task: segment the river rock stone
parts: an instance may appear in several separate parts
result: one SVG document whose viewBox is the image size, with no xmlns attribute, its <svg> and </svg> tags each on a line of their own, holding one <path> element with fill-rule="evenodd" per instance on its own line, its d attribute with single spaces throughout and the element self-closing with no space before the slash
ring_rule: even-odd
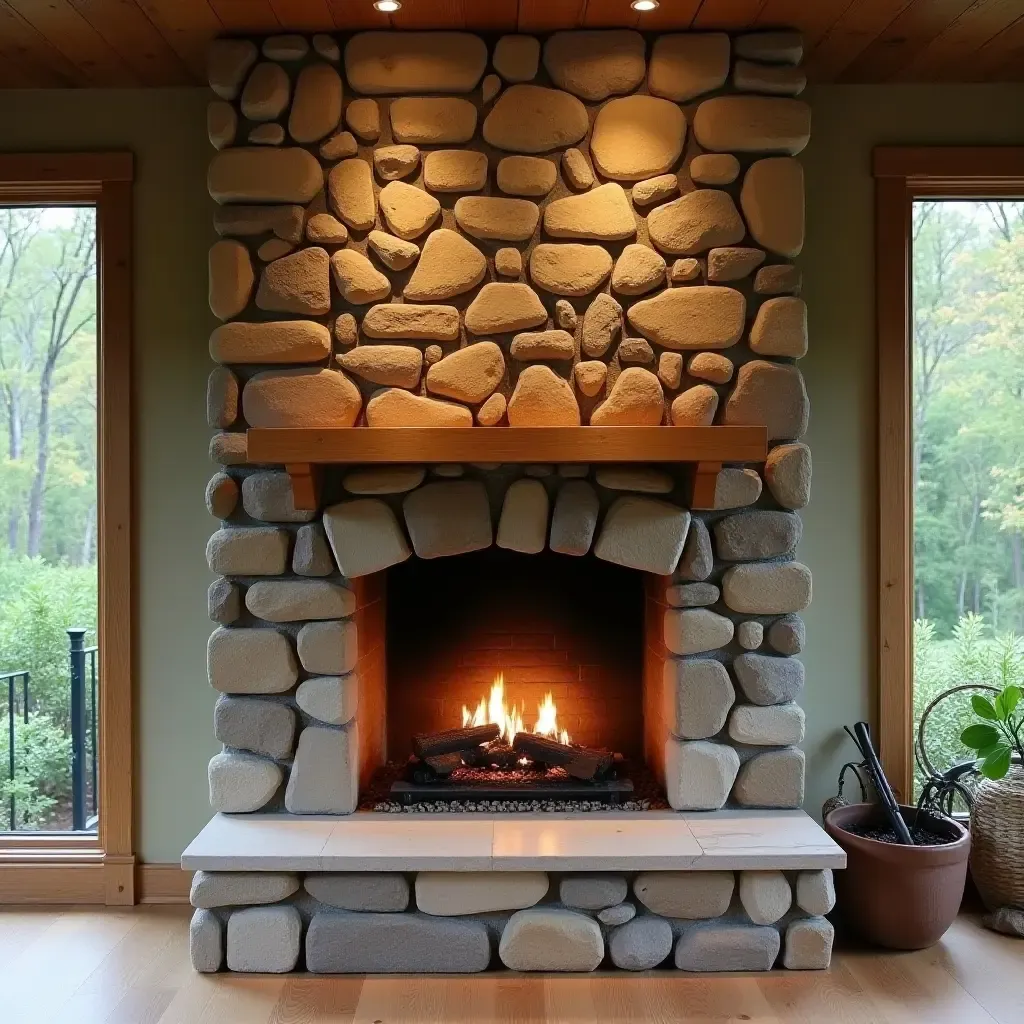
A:
<svg viewBox="0 0 1024 1024">
<path fill-rule="evenodd" d="M 735 692 L 725 667 L 719 662 L 708 659 L 667 659 L 663 667 L 664 701 L 667 728 L 679 738 L 693 740 L 713 737 L 723 729 L 735 700 Z"/>
<path fill-rule="evenodd" d="M 743 705 L 735 708 L 729 720 L 729 737 L 736 742 L 747 745 L 776 746 L 797 744 L 803 742 L 805 731 L 805 713 L 795 702 L 765 706 Z"/>
<path fill-rule="evenodd" d="M 803 55 L 803 40 L 800 32 L 783 30 L 743 34 L 737 37 L 735 45 L 737 57 L 769 63 L 799 64 Z"/>
<path fill-rule="evenodd" d="M 271 262 L 289 254 L 294 251 L 295 247 L 292 243 L 276 238 L 271 238 L 261 244 L 257 250 L 257 258 L 263 262 Z"/>
<path fill-rule="evenodd" d="M 244 510 L 251 518 L 266 522 L 308 522 L 317 514 L 312 510 L 296 510 L 294 503 L 290 480 L 286 472 L 262 471 L 251 474 L 243 479 L 241 490 Z"/>
<path fill-rule="evenodd" d="M 729 509 L 747 506 L 757 501 L 760 496 L 762 488 L 761 479 L 755 470 L 729 467 L 720 471 L 716 480 L 715 491 L 712 507 L 716 509 Z"/>
<path fill-rule="evenodd" d="M 544 210 L 544 230 L 554 238 L 579 238 L 606 241 L 622 240 L 633 237 L 636 233 L 636 221 L 627 196 L 621 185 L 614 182 L 609 182 L 581 194 L 569 196 L 552 201 Z"/>
<path fill-rule="evenodd" d="M 578 149 L 573 147 L 564 151 L 561 158 L 562 171 L 567 183 L 576 190 L 585 190 L 591 188 L 594 183 L 594 175 L 585 155 Z"/>
<path fill-rule="evenodd" d="M 347 348 L 353 346 L 357 343 L 359 330 L 354 316 L 350 313 L 344 313 L 337 316 L 334 323 L 334 335 L 340 347 Z"/>
<path fill-rule="evenodd" d="M 561 486 L 557 494 L 551 526 L 549 545 L 552 551 L 568 555 L 583 556 L 590 550 L 596 528 L 599 511 L 599 501 L 596 490 L 585 480 L 570 480 Z"/>
<path fill-rule="evenodd" d="M 379 139 L 381 132 L 380 110 L 375 100 L 368 98 L 361 98 L 351 101 L 345 111 L 345 122 L 349 129 L 362 141 L 371 144 Z"/>
<path fill-rule="evenodd" d="M 342 131 L 335 134 L 320 144 L 319 151 L 321 158 L 327 161 L 335 161 L 356 156 L 358 149 L 358 145 L 354 136 L 349 131 Z"/>
<path fill-rule="evenodd" d="M 578 243 L 565 243 L 561 244 L 541 243 L 534 248 L 530 256 L 530 275 L 535 284 L 554 294 L 580 297 L 595 291 L 612 271 L 612 257 L 603 246 Z"/>
<path fill-rule="evenodd" d="M 733 791 L 733 797 L 740 806 L 771 808 L 796 808 L 801 806 L 804 800 L 805 756 L 801 749 L 794 747 L 767 750 L 756 755 L 741 766 Z"/>
<path fill-rule="evenodd" d="M 498 275 L 517 278 L 522 275 L 523 267 L 522 256 L 518 249 L 506 247 L 498 250 L 495 254 L 495 270 Z"/>
<path fill-rule="evenodd" d="M 316 143 L 335 130 L 341 118 L 343 90 L 342 81 L 336 70 L 327 63 L 314 63 L 306 66 L 300 71 L 296 81 L 294 96 L 288 122 L 288 130 L 293 139 L 302 144 Z"/>
<path fill-rule="evenodd" d="M 465 315 L 465 327 L 470 333 L 478 335 L 523 331 L 544 324 L 547 319 L 547 312 L 536 294 L 530 286 L 520 283 L 491 282 L 484 285 L 467 309 Z"/>
<path fill-rule="evenodd" d="M 731 197 L 724 191 L 713 189 L 698 189 L 653 210 L 648 217 L 648 227 L 652 241 L 660 250 L 671 254 L 694 255 L 713 247 L 730 246 L 742 240 L 745 234 L 745 228 Z"/>
<path fill-rule="evenodd" d="M 388 183 L 379 193 L 379 203 L 382 214 L 391 232 L 406 241 L 410 241 L 422 235 L 437 219 L 440 213 L 440 205 L 437 199 L 418 187 L 405 182 L 396 180 Z"/>
<path fill-rule="evenodd" d="M 752 703 L 763 706 L 786 703 L 797 699 L 803 691 L 805 676 L 804 665 L 795 659 L 750 653 L 746 653 L 736 658 L 733 663 L 733 671 L 745 695 Z"/>
<path fill-rule="evenodd" d="M 308 725 L 301 731 L 285 793 L 285 808 L 291 814 L 350 814 L 357 808 L 358 800 L 359 753 L 358 723 L 354 721 L 342 728 L 330 728 Z M 303 629 L 324 626 L 340 626 L 340 623 L 315 623 Z"/>
<path fill-rule="evenodd" d="M 701 581 L 706 580 L 712 572 L 714 559 L 709 531 L 704 521 L 698 518 L 693 518 L 681 559 L 677 568 L 678 576 L 683 579 Z"/>
<path fill-rule="evenodd" d="M 723 282 L 739 280 L 748 276 L 765 260 L 765 254 L 761 249 L 742 247 L 720 247 L 709 250 L 707 261 L 708 281 Z"/>
<path fill-rule="evenodd" d="M 661 255 L 645 245 L 637 244 L 630 244 L 624 247 L 615 264 L 611 281 L 612 289 L 625 295 L 638 295 L 647 293 L 664 282 L 667 264 Z"/>
<path fill-rule="evenodd" d="M 639 873 L 633 883 L 634 894 L 650 911 L 663 917 L 690 920 L 718 918 L 727 912 L 736 885 L 732 871 L 656 871 Z M 706 747 L 712 744 L 698 744 Z"/>
<path fill-rule="evenodd" d="M 679 191 L 679 184 L 677 176 L 673 172 L 656 176 L 636 183 L 631 190 L 631 196 L 635 206 L 646 206 L 667 199 Z"/>
<path fill-rule="evenodd" d="M 420 160 L 420 153 L 416 146 L 399 144 L 375 148 L 373 155 L 374 165 L 377 174 L 385 181 L 397 180 L 409 176 L 417 170 Z"/>
<path fill-rule="evenodd" d="M 661 292 L 652 298 L 635 303 L 628 311 L 629 322 L 641 333 L 652 341 L 667 348 L 679 350 L 692 349 L 720 349 L 730 347 L 741 339 L 744 327 L 746 303 L 742 293 L 734 289 L 716 286 L 695 286 L 687 288 L 672 288 Z"/>
<path fill-rule="evenodd" d="M 548 194 L 554 186 L 557 179 L 557 166 L 552 160 L 528 156 L 514 156 L 503 157 L 497 164 L 496 179 L 498 188 L 507 194 L 519 196 L 542 197 Z"/>
<path fill-rule="evenodd" d="M 485 69 L 487 60 L 487 46 L 479 36 L 463 32 L 410 32 L 370 31 L 354 34 L 347 42 L 344 53 L 345 73 L 350 86 L 358 92 L 370 95 L 399 95 L 403 93 L 468 93 L 476 87 Z"/>
<path fill-rule="evenodd" d="M 207 130 L 211 145 L 216 149 L 220 150 L 234 143 L 237 132 L 238 118 L 235 109 L 230 103 L 218 99 L 209 103 L 207 107 Z"/>
<path fill-rule="evenodd" d="M 327 576 L 334 572 L 334 564 L 322 526 L 318 523 L 310 523 L 299 528 L 295 536 L 295 544 L 292 561 L 292 571 L 301 576 L 316 577 Z"/>
<path fill-rule="evenodd" d="M 222 38 L 211 41 L 207 51 L 207 70 L 210 87 L 216 95 L 225 100 L 232 100 L 236 98 L 241 84 L 258 57 L 258 50 L 251 41 L 242 39 Z"/>
<path fill-rule="evenodd" d="M 597 917 L 600 923 L 608 927 L 614 927 L 622 925 L 633 919 L 636 915 L 636 906 L 631 903 L 621 903 L 615 906 L 607 908 L 598 912 Z"/>
<path fill-rule="evenodd" d="M 805 73 L 801 68 L 773 66 L 744 60 L 736 62 L 733 74 L 733 84 L 738 91 L 793 96 L 799 95 L 806 88 L 807 78 Z"/>
<path fill-rule="evenodd" d="M 676 584 L 666 588 L 665 599 L 668 604 L 673 607 L 701 607 L 715 604 L 720 599 L 720 591 L 718 587 L 708 583 L 699 582 L 688 584 Z"/>
<path fill-rule="evenodd" d="M 456 202 L 454 211 L 457 224 L 466 233 L 478 239 L 516 241 L 520 242 L 529 240 L 536 230 L 540 215 L 538 204 L 528 200 L 486 196 L 488 197 L 463 197 Z"/>
<path fill-rule="evenodd" d="M 407 495 L 403 502 L 405 520 L 416 555 L 422 558 L 433 558 L 464 553 L 490 547 L 493 539 L 489 505 L 486 491 L 482 482 L 474 480 L 456 480 L 428 484 Z"/>
<path fill-rule="evenodd" d="M 209 801 L 212 810 L 219 813 L 250 813 L 263 808 L 278 790 L 283 778 L 283 770 L 278 764 L 265 758 L 241 752 L 224 751 L 211 758 L 208 768 Z"/>
<path fill-rule="evenodd" d="M 727 646 L 732 640 L 734 633 L 734 624 L 730 619 L 704 608 L 672 609 L 665 612 L 663 639 L 666 647 L 674 654 L 683 656 L 703 653 Z"/>
<path fill-rule="evenodd" d="M 769 971 L 778 957 L 780 942 L 779 932 L 774 928 L 766 926 L 748 925 L 730 921 L 724 922 L 704 923 L 687 928 L 677 941 L 674 959 L 676 967 L 681 970 L 696 972 Z"/>
<path fill-rule="evenodd" d="M 296 61 L 303 59 L 309 51 L 309 43 L 302 35 L 289 33 L 270 36 L 264 39 L 262 46 L 262 53 L 269 59 L 273 60 Z"/>
<path fill-rule="evenodd" d="M 785 931 L 785 947 L 783 957 L 784 967 L 791 970 L 825 970 L 829 967 L 834 936 L 834 926 L 824 917 L 813 917 L 792 921 Z"/>
<path fill-rule="evenodd" d="M 632 92 L 643 80 L 645 69 L 645 46 L 643 38 L 639 33 L 629 30 L 559 31 L 548 37 L 544 47 L 544 65 L 555 85 L 589 102 L 599 102 L 610 96 Z"/>
<path fill-rule="evenodd" d="M 670 390 L 674 390 L 680 386 L 682 375 L 683 363 L 682 356 L 677 352 L 663 352 L 659 355 L 657 374 L 664 387 Z"/>
<path fill-rule="evenodd" d="M 358 158 L 344 159 L 332 169 L 328 176 L 327 187 L 333 209 L 350 228 L 365 231 L 373 227 L 376 216 L 377 202 L 373 190 L 372 174 L 369 164 Z"/>
<path fill-rule="evenodd" d="M 710 381 L 716 384 L 726 384 L 732 379 L 734 371 L 734 365 L 728 357 L 717 353 L 709 352 L 701 352 L 691 357 L 687 365 L 687 373 L 692 377 Z"/>
<path fill-rule="evenodd" d="M 806 147 L 810 134 L 810 109 L 804 101 L 790 98 L 732 94 L 707 99 L 698 106 L 693 122 L 694 133 L 699 144 L 707 150 L 733 152 L 772 152 L 796 155 Z"/>
<path fill-rule="evenodd" d="M 483 280 L 487 271 L 487 261 L 483 254 L 463 236 L 449 229 L 439 228 L 429 234 L 423 247 L 422 253 L 403 292 L 405 299 L 416 301 L 434 301 L 447 299 L 471 290 Z"/>
<path fill-rule="evenodd" d="M 641 367 L 632 366 L 619 373 L 606 400 L 591 414 L 590 423 L 596 426 L 620 425 L 654 426 L 661 424 L 664 414 L 664 398 L 660 382 L 654 374 Z"/>
<path fill-rule="evenodd" d="M 282 125 L 272 122 L 265 122 L 252 128 L 248 134 L 248 141 L 254 145 L 270 145 L 275 146 L 282 145 L 285 139 L 285 130 Z"/>
<path fill-rule="evenodd" d="M 605 177 L 628 181 L 637 181 L 667 172 L 676 164 L 683 150 L 686 132 L 686 118 L 679 106 L 665 99 L 638 94 L 608 101 L 598 112 L 591 137 L 590 154 L 598 171 Z"/>
<path fill-rule="evenodd" d="M 254 375 L 244 387 L 242 397 L 243 413 L 250 427 L 344 427 L 353 426 L 361 408 L 361 396 L 357 387 L 340 371 L 317 368 L 266 371 Z"/>
<path fill-rule="evenodd" d="M 712 33 L 677 33 L 658 35 L 652 50 L 648 72 L 648 87 L 651 93 L 679 103 L 684 103 L 704 93 L 720 88 L 728 79 L 730 63 L 730 41 L 727 33 L 716 32 Z"/>
<path fill-rule="evenodd" d="M 510 350 L 511 357 L 522 361 L 539 360 L 557 360 L 572 359 L 574 354 L 574 339 L 566 331 L 554 329 L 545 331 L 520 333 L 514 337 Z"/>
<path fill-rule="evenodd" d="M 594 551 L 596 557 L 621 565 L 665 576 L 674 569 L 682 550 L 690 520 L 689 512 L 665 501 L 632 495 L 617 498 L 607 512 Z"/>
<path fill-rule="evenodd" d="M 413 466 L 367 466 L 347 472 L 342 481 L 343 486 L 350 494 L 371 495 L 405 493 L 416 488 L 423 482 L 425 471 L 423 467 Z"/>
<path fill-rule="evenodd" d="M 254 276 L 248 250 L 243 244 L 234 240 L 220 240 L 210 248 L 208 260 L 209 282 L 209 306 L 214 315 L 221 320 L 227 320 L 238 315 L 247 305 L 254 281 Z"/>
<path fill-rule="evenodd" d="M 341 51 L 333 37 L 325 33 L 316 33 L 312 39 L 312 43 L 314 51 L 326 60 L 336 63 L 341 60 Z"/>
<path fill-rule="evenodd" d="M 208 642 L 207 663 L 210 686 L 223 693 L 236 694 L 264 694 L 285 692 L 293 687 L 297 680 L 297 665 L 294 652 L 287 636 L 273 629 L 220 627 L 211 634 Z"/>
<path fill-rule="evenodd" d="M 535 154 L 575 144 L 585 137 L 589 129 L 589 121 L 586 109 L 579 99 L 564 91 L 530 84 L 513 84 L 500 95 L 483 123 L 483 137 L 487 143 L 499 149 L 518 153 Z"/>
<path fill-rule="evenodd" d="M 373 573 L 406 560 L 411 553 L 395 514 L 386 503 L 376 498 L 364 498 L 359 500 L 342 502 L 326 508 L 323 517 L 324 529 L 340 571 L 348 578 L 355 578 Z"/>
<path fill-rule="evenodd" d="M 430 191 L 445 192 L 469 192 L 478 191 L 486 185 L 488 164 L 486 154 L 478 151 L 468 150 L 436 150 L 428 153 L 423 159 L 424 177 L 424 184 Z"/>
<path fill-rule="evenodd" d="M 811 478 L 811 451 L 805 444 L 786 444 L 774 447 L 769 453 L 765 468 L 765 479 L 775 500 L 785 508 L 796 509 L 802 508 L 809 502 Z"/>
<path fill-rule="evenodd" d="M 477 116 L 476 107 L 467 100 L 450 97 L 433 97 L 403 96 L 391 101 L 390 116 L 393 136 L 396 142 L 417 145 L 463 144 L 471 140 L 476 130 Z"/>
<path fill-rule="evenodd" d="M 699 260 L 692 258 L 687 258 L 683 259 L 678 259 L 673 262 L 669 270 L 669 277 L 673 283 L 679 283 L 686 282 L 697 279 L 701 276 L 702 270 L 701 264 Z"/>
<path fill-rule="evenodd" d="M 490 341 L 482 341 L 467 346 L 452 353 L 430 367 L 426 377 L 426 385 L 429 392 L 469 404 L 477 404 L 484 401 L 499 385 L 504 375 L 505 367 L 503 355 L 498 345 Z"/>
<path fill-rule="evenodd" d="M 472 425 L 472 414 L 469 409 L 454 403 L 423 397 L 398 388 L 392 388 L 376 392 L 367 404 L 367 425 L 385 427 L 467 427 Z"/>
<path fill-rule="evenodd" d="M 600 466 L 595 474 L 598 485 L 607 489 L 659 494 L 670 493 L 674 487 L 674 481 L 669 474 L 650 466 L 629 465 L 617 466 Z"/>
<path fill-rule="evenodd" d="M 329 272 L 330 258 L 325 249 L 318 247 L 307 247 L 270 263 L 263 269 L 255 300 L 257 306 L 262 310 L 318 316 L 328 313 L 330 309 L 330 291 Z"/>
<path fill-rule="evenodd" d="M 549 502 L 547 492 L 541 482 L 535 479 L 521 479 L 513 482 L 505 493 L 496 538 L 497 547 L 529 554 L 534 554 L 544 550 L 547 537 Z"/>
<path fill-rule="evenodd" d="M 368 311 L 361 324 L 363 335 L 375 339 L 405 339 L 421 341 L 456 341 L 459 335 L 459 314 L 456 307 L 444 305 L 417 305 L 392 303 L 374 306 Z"/>
<path fill-rule="evenodd" d="M 286 622 L 346 618 L 355 612 L 355 598 L 351 590 L 336 584 L 323 581 L 269 581 L 261 580 L 251 585 L 246 592 L 246 607 L 255 616 L 271 622 Z"/>
<path fill-rule="evenodd" d="M 219 917 L 209 910 L 197 909 L 193 914 L 190 922 L 189 937 L 190 960 L 194 971 L 201 973 L 215 973 L 222 968 L 224 956 L 224 946 L 223 930 Z"/>
<path fill-rule="evenodd" d="M 343 910 L 376 913 L 398 913 L 407 909 L 409 902 L 409 885 L 404 875 L 393 873 L 363 872 L 307 874 L 303 882 L 304 890 L 319 902 L 327 906 Z"/>
<path fill-rule="evenodd" d="M 501 90 L 502 86 L 502 80 L 497 74 L 488 74 L 483 80 L 481 84 L 481 98 L 484 105 L 489 104 L 498 94 Z"/>
<path fill-rule="evenodd" d="M 793 293 L 799 293 L 802 285 L 802 277 L 800 269 L 790 264 L 777 264 L 760 268 L 755 276 L 754 289 L 756 294 L 771 295 Z"/>
<path fill-rule="evenodd" d="M 604 957 L 604 944 L 600 926 L 590 917 L 574 911 L 557 907 L 542 907 L 521 910 L 513 914 L 503 930 L 499 946 L 499 956 L 503 964 L 511 970 L 587 972 L 595 970 Z"/>
<path fill-rule="evenodd" d="M 528 82 L 535 78 L 539 67 L 540 51 L 539 39 L 528 35 L 504 35 L 496 43 L 492 58 L 493 66 L 506 82 L 513 83 Z"/>
<path fill-rule="evenodd" d="M 250 121 L 271 121 L 279 117 L 289 104 L 290 84 L 287 74 L 281 66 L 273 62 L 265 61 L 256 65 L 250 75 L 241 94 L 240 107 L 243 116 Z"/>
<path fill-rule="evenodd" d="M 654 352 L 649 343 L 644 338 L 628 338 L 620 342 L 617 352 L 620 365 L 633 364 L 651 364 L 654 360 Z"/>
<path fill-rule="evenodd" d="M 760 870 L 756 871 L 741 871 L 739 875 L 739 894 L 741 903 L 751 921 L 757 925 L 771 925 L 784 916 L 789 909 L 792 902 L 792 892 L 788 881 L 782 871 L 774 870 Z"/>
<path fill-rule="evenodd" d="M 215 705 L 214 730 L 216 739 L 227 747 L 240 749 L 279 760 L 290 757 L 293 747 L 296 724 L 295 712 L 287 705 L 277 702 L 240 697 L 221 696 Z"/>
<path fill-rule="evenodd" d="M 756 510 L 728 516 L 718 521 L 714 526 L 716 549 L 719 557 L 728 561 L 742 561 L 764 559 L 788 553 L 799 543 L 803 527 L 799 516 L 786 512 Z"/>
<path fill-rule="evenodd" d="M 301 206 L 292 205 L 276 206 L 253 206 L 237 205 L 217 208 L 214 213 L 214 227 L 219 235 L 237 235 L 246 236 L 259 235 L 269 231 L 279 238 L 296 243 L 302 239 L 304 211 Z M 322 187 L 322 174 L 317 166 L 316 170 L 320 177 L 316 192 Z M 303 150 L 293 149 L 289 152 L 302 154 L 303 160 L 308 154 Z"/>
<path fill-rule="evenodd" d="M 489 397 L 479 408 L 476 415 L 478 424 L 485 427 L 497 426 L 505 416 L 507 411 L 507 400 L 503 394 L 497 392 Z"/>
<path fill-rule="evenodd" d="M 416 244 L 379 230 L 369 232 L 367 239 L 369 249 L 373 251 L 385 266 L 394 271 L 406 270 L 420 256 L 420 249 Z"/>
<path fill-rule="evenodd" d="M 247 463 L 246 437 L 244 431 L 218 432 L 211 437 L 209 447 L 210 460 L 223 466 L 237 465 L 243 465 Z"/>
<path fill-rule="evenodd" d="M 796 902 L 799 908 L 812 915 L 823 916 L 833 909 L 836 900 L 832 870 L 828 869 L 809 871 L 798 872 L 796 883 Z"/>
<path fill-rule="evenodd" d="M 740 166 L 738 159 L 731 154 L 725 153 L 718 154 L 708 153 L 695 156 L 690 163 L 688 170 L 692 181 L 697 184 L 720 186 L 732 183 L 739 176 Z"/>
<path fill-rule="evenodd" d="M 737 374 L 736 383 L 725 404 L 722 422 L 729 425 L 762 424 L 767 426 L 769 441 L 799 438 L 806 432 L 809 413 L 808 400 L 802 375 L 795 366 L 762 360 L 754 360 L 741 366 Z"/>
<path fill-rule="evenodd" d="M 707 426 L 713 424 L 719 401 L 719 397 L 715 389 L 703 384 L 685 390 L 674 399 L 671 405 L 671 420 L 674 425 Z"/>
<path fill-rule="evenodd" d="M 390 295 L 391 285 L 389 278 L 376 269 L 364 254 L 354 249 L 341 249 L 330 256 L 330 265 L 335 283 L 344 301 L 354 305 L 364 305 L 380 301 Z"/>
<path fill-rule="evenodd" d="M 559 885 L 559 901 L 566 906 L 578 909 L 597 911 L 620 904 L 628 895 L 628 884 L 624 876 L 615 874 L 598 874 L 594 875 L 574 874 L 563 878 Z"/>
<path fill-rule="evenodd" d="M 217 203 L 309 203 L 323 187 L 323 172 L 315 157 L 299 147 L 270 148 L 258 147 L 230 147 L 218 152 L 210 163 L 207 180 L 209 194 Z M 285 213 L 273 208 L 253 214 L 250 206 L 234 211 L 226 211 L 215 220 L 221 234 L 251 234 L 259 231 L 244 231 L 240 228 L 257 220 L 277 224 L 291 219 L 291 210 Z"/>
<path fill-rule="evenodd" d="M 399 345 L 361 345 L 339 356 L 339 361 L 346 370 L 372 383 L 387 386 L 414 388 L 419 384 L 423 361 L 422 351 L 414 347 Z"/>
<path fill-rule="evenodd" d="M 206 551 L 208 566 L 212 572 L 228 575 L 280 575 L 285 571 L 289 545 L 288 533 L 281 529 L 258 527 L 219 529 L 209 539 Z"/>
<path fill-rule="evenodd" d="M 727 570 L 723 578 L 723 593 L 727 604 L 732 610 L 748 614 L 786 614 L 802 611 L 811 601 L 811 573 L 807 567 L 797 562 L 778 563 L 755 563 L 735 566 Z"/>
<path fill-rule="evenodd" d="M 762 624 L 755 620 L 748 620 L 739 624 L 736 631 L 737 640 L 743 649 L 754 651 L 762 646 L 764 633 Z"/>
<path fill-rule="evenodd" d="M 805 640 L 805 627 L 802 619 L 796 615 L 787 615 L 777 620 L 768 628 L 767 635 L 768 641 L 772 648 L 781 654 L 794 655 L 802 651 Z"/>
<path fill-rule="evenodd" d="M 206 487 L 205 497 L 207 508 L 210 514 L 220 519 L 226 519 L 233 513 L 236 507 L 239 493 L 238 483 L 231 477 L 224 473 L 217 473 L 211 479 Z"/>
<path fill-rule="evenodd" d="M 584 315 L 581 345 L 584 354 L 593 358 L 601 357 L 605 354 L 622 327 L 622 306 L 609 295 L 602 293 L 597 295 L 588 307 Z"/>
<path fill-rule="evenodd" d="M 579 408 L 570 385 L 544 364 L 534 364 L 524 368 L 520 374 L 507 409 L 510 426 L 580 426 Z"/>
<path fill-rule="evenodd" d="M 807 309 L 803 299 L 792 296 L 780 296 L 766 299 L 759 308 L 750 332 L 749 342 L 751 350 L 759 355 L 801 358 L 806 354 L 808 345 L 807 328 Z"/>
<path fill-rule="evenodd" d="M 622 970 L 643 971 L 653 969 L 663 962 L 671 953 L 673 940 L 672 927 L 668 921 L 652 915 L 643 915 L 612 931 L 609 937 L 608 947 L 612 963 Z"/>
<path fill-rule="evenodd" d="M 311 243 L 318 244 L 344 245 L 348 239 L 348 230 L 339 220 L 329 213 L 319 213 L 310 217 L 306 225 L 306 237 Z"/>
<path fill-rule="evenodd" d="M 435 916 L 449 917 L 528 908 L 539 902 L 547 892 L 549 884 L 547 875 L 543 872 L 485 872 L 421 871 L 416 875 L 415 884 L 416 905 L 419 912 Z"/>
</svg>

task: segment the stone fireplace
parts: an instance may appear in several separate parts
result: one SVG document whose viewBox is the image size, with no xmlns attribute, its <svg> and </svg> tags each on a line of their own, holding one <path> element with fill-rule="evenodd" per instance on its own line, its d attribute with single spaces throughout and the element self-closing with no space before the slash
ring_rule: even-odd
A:
<svg viewBox="0 0 1024 1024">
<path fill-rule="evenodd" d="M 795 557 L 810 483 L 807 394 L 796 362 L 807 350 L 807 316 L 794 263 L 803 243 L 803 173 L 796 157 L 810 137 L 799 38 L 789 32 L 643 35 L 627 30 L 483 39 L 466 33 L 381 32 L 218 41 L 210 54 L 210 188 L 218 240 L 209 252 L 212 360 L 207 397 L 214 473 L 205 498 L 220 525 L 211 538 L 209 681 L 218 694 L 213 729 L 224 748 L 209 764 L 212 821 L 182 857 L 195 874 L 192 949 L 197 970 L 333 972 L 622 969 L 755 970 L 827 967 L 831 949 L 831 872 L 843 855 L 804 814 L 802 611 L 811 600 L 811 572 Z"/>
</svg>

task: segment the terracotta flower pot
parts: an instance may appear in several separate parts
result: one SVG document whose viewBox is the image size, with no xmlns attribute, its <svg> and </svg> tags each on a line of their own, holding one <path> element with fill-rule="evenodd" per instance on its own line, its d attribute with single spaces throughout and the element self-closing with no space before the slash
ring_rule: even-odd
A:
<svg viewBox="0 0 1024 1024">
<path fill-rule="evenodd" d="M 824 818 L 825 831 L 847 852 L 847 869 L 836 872 L 837 905 L 845 920 L 866 940 L 889 949 L 919 949 L 932 945 L 946 932 L 959 911 L 965 885 L 970 847 L 970 833 L 956 822 L 922 811 L 919 818 L 916 808 L 900 805 L 901 814 L 908 823 L 916 821 L 931 831 L 955 840 L 942 846 L 904 846 L 861 837 L 846 831 L 847 826 L 886 827 L 883 809 L 874 804 L 856 804 L 835 809 Z"/>
</svg>

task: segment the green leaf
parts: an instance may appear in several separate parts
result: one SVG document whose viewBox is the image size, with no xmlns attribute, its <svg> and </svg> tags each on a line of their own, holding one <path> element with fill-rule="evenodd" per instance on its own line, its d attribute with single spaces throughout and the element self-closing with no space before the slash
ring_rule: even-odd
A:
<svg viewBox="0 0 1024 1024">
<path fill-rule="evenodd" d="M 988 779 L 997 780 L 1003 778 L 1008 772 L 1011 761 L 1011 748 L 1005 744 L 1001 744 L 984 759 L 981 765 L 981 773 Z"/>
<path fill-rule="evenodd" d="M 960 738 L 962 743 L 969 748 L 977 750 L 990 747 L 999 743 L 1001 738 L 999 733 L 994 726 L 979 723 L 970 726 L 963 730 Z"/>
<path fill-rule="evenodd" d="M 1002 694 L 1008 717 L 1014 712 L 1024 693 L 1019 686 L 1011 684 L 1005 688 Z"/>
<path fill-rule="evenodd" d="M 994 743 L 988 746 L 977 749 L 977 756 L 979 760 L 983 760 L 992 753 L 999 749 L 1003 744 L 1002 741 Z"/>
<path fill-rule="evenodd" d="M 979 717 L 991 721 L 997 721 L 997 714 L 991 702 L 986 698 L 978 694 L 971 696 L 971 703 L 974 713 Z"/>
</svg>

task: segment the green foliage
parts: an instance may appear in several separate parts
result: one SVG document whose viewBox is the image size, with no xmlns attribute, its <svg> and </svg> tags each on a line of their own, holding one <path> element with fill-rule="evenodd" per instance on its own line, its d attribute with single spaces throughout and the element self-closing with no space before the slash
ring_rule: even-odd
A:
<svg viewBox="0 0 1024 1024">
<path fill-rule="evenodd" d="M 11 794 L 15 797 L 17 830 L 45 829 L 53 826 L 54 814 L 70 801 L 72 742 L 66 731 L 43 713 L 31 713 L 27 723 L 20 718 L 15 720 L 15 775 L 13 781 L 5 777 L 0 782 L 0 829 L 10 827 L 9 808 Z M 8 737 L 5 729 L 0 751 L 4 766 L 8 764 Z"/>
<path fill-rule="evenodd" d="M 979 694 L 972 695 L 971 703 L 974 713 L 985 721 L 968 726 L 963 731 L 960 738 L 964 745 L 977 752 L 976 766 L 983 776 L 994 780 L 1003 778 L 1007 774 L 1014 752 L 1024 763 L 1024 714 L 1014 714 L 1022 697 L 1022 689 L 1014 683 L 1008 683 L 997 695 L 993 701 Z"/>
</svg>

